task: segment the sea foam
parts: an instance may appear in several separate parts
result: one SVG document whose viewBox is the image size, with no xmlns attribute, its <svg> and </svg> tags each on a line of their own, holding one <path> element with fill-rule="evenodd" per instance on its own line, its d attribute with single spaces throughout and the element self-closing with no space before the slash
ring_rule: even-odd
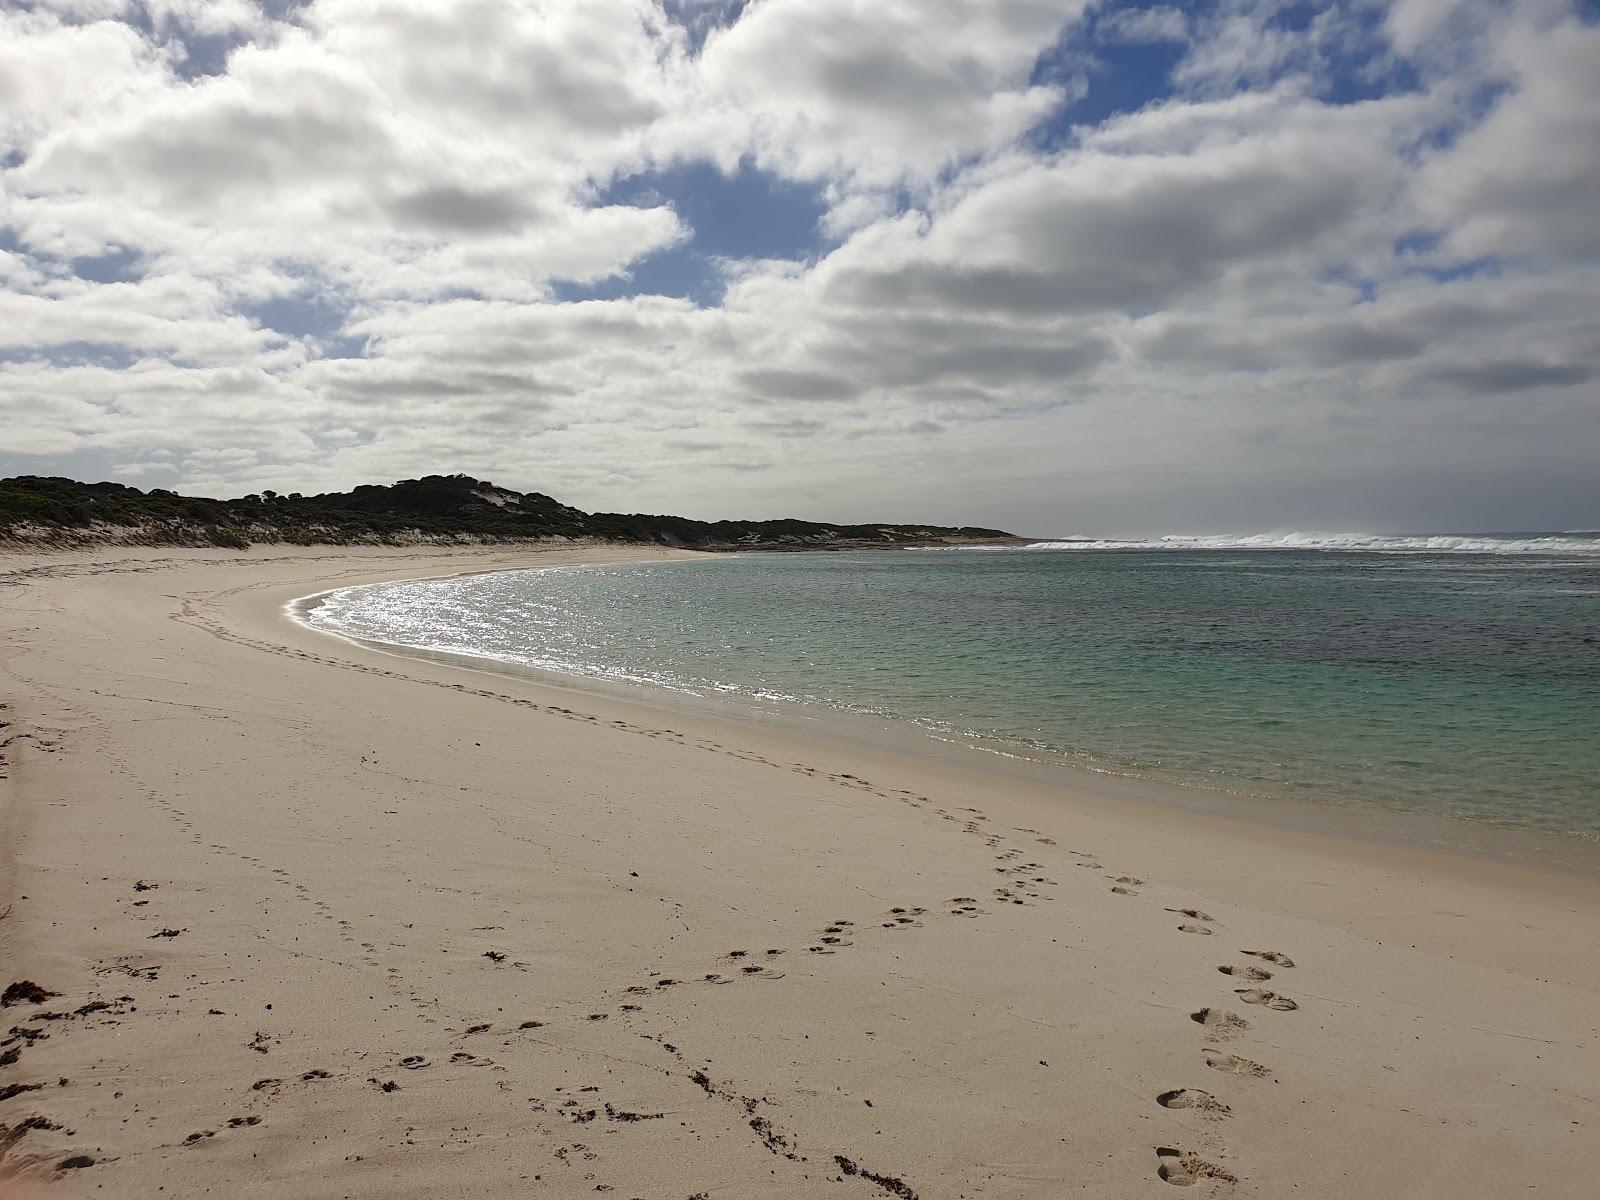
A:
<svg viewBox="0 0 1600 1200">
<path fill-rule="evenodd" d="M 1171 535 L 1126 539 L 1081 537 L 1035 542 L 1022 549 L 1062 551 L 1129 550 L 1151 551 L 1268 550 L 1386 553 L 1534 554 L 1600 556 L 1600 537 L 1546 534 L 1384 535 L 1355 533 L 1274 532 L 1257 534 Z"/>
</svg>

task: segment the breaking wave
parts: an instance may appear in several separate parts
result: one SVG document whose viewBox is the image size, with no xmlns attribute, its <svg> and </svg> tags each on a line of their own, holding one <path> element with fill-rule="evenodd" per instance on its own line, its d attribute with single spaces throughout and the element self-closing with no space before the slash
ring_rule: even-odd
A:
<svg viewBox="0 0 1600 1200">
<path fill-rule="evenodd" d="M 1119 539 L 1080 537 L 1036 542 L 1023 548 L 1029 550 L 1084 551 L 1125 550 L 1153 551 L 1268 550 L 1386 553 L 1550 555 L 1600 555 L 1600 536 L 1573 534 L 1378 535 L 1358 533 L 1279 532 L 1258 534 L 1170 535 L 1139 539 Z"/>
</svg>

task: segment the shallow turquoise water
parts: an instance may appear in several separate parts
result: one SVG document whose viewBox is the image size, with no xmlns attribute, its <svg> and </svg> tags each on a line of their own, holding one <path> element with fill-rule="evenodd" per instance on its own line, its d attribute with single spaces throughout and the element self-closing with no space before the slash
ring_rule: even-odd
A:
<svg viewBox="0 0 1600 1200">
<path fill-rule="evenodd" d="M 1600 539 L 1564 539 L 1565 553 L 1386 552 L 1229 548 L 894 551 L 833 554 L 757 554 L 668 563 L 519 572 L 361 588 L 335 593 L 309 615 L 313 624 L 358 637 L 706 693 L 738 693 L 871 713 L 990 738 L 1095 769 L 1252 793 L 1392 806 L 1600 836 Z"/>
</svg>

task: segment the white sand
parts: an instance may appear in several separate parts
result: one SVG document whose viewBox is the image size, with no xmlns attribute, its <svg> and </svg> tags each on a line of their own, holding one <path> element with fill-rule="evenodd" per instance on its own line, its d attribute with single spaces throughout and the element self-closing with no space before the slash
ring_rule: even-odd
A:
<svg viewBox="0 0 1600 1200">
<path fill-rule="evenodd" d="M 0 1102 L 0 1124 L 41 1116 L 62 1127 L 15 1131 L 4 1165 L 45 1181 L 45 1194 L 126 1197 L 1038 1197 L 1165 1196 L 1168 1176 L 1210 1172 L 1192 1194 L 1249 1197 L 1574 1197 L 1596 1195 L 1600 893 L 1595 876 L 1260 823 L 1042 784 L 794 729 L 680 712 L 384 654 L 293 625 L 282 612 L 289 598 L 364 580 L 665 552 L 277 550 L 150 551 L 0 558 L 1 770 L 0 983 L 31 979 L 61 995 L 0 1012 L 12 1034 L 0 1084 L 44 1084 Z M 1219 1111 L 1157 1103 L 1180 1087 L 1211 1094 Z M 1247 1002 L 1253 986 L 1293 999 L 1293 1012 Z M 1213 1069 L 1230 1054 L 1262 1066 L 1262 1077 Z M 1252 948 L 1287 953 L 1291 968 L 1240 953 Z M 1218 968 L 1269 970 L 1258 984 Z M 74 1154 L 95 1165 L 56 1172 Z"/>
</svg>

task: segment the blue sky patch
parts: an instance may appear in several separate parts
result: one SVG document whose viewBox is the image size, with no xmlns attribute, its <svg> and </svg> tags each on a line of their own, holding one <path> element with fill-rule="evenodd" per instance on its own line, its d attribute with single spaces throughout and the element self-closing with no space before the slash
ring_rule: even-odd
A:
<svg viewBox="0 0 1600 1200">
<path fill-rule="evenodd" d="M 819 187 L 786 181 L 745 161 L 733 175 L 724 175 L 715 164 L 697 160 L 617 179 L 596 198 L 596 205 L 623 204 L 638 207 L 669 203 L 692 234 L 684 244 L 654 254 L 634 264 L 627 274 L 588 285 L 564 284 L 556 289 L 560 299 L 608 299 L 638 294 L 654 294 L 690 299 L 703 306 L 720 303 L 724 284 L 717 259 L 809 258 L 823 246 L 818 224 L 827 209 Z"/>
</svg>

